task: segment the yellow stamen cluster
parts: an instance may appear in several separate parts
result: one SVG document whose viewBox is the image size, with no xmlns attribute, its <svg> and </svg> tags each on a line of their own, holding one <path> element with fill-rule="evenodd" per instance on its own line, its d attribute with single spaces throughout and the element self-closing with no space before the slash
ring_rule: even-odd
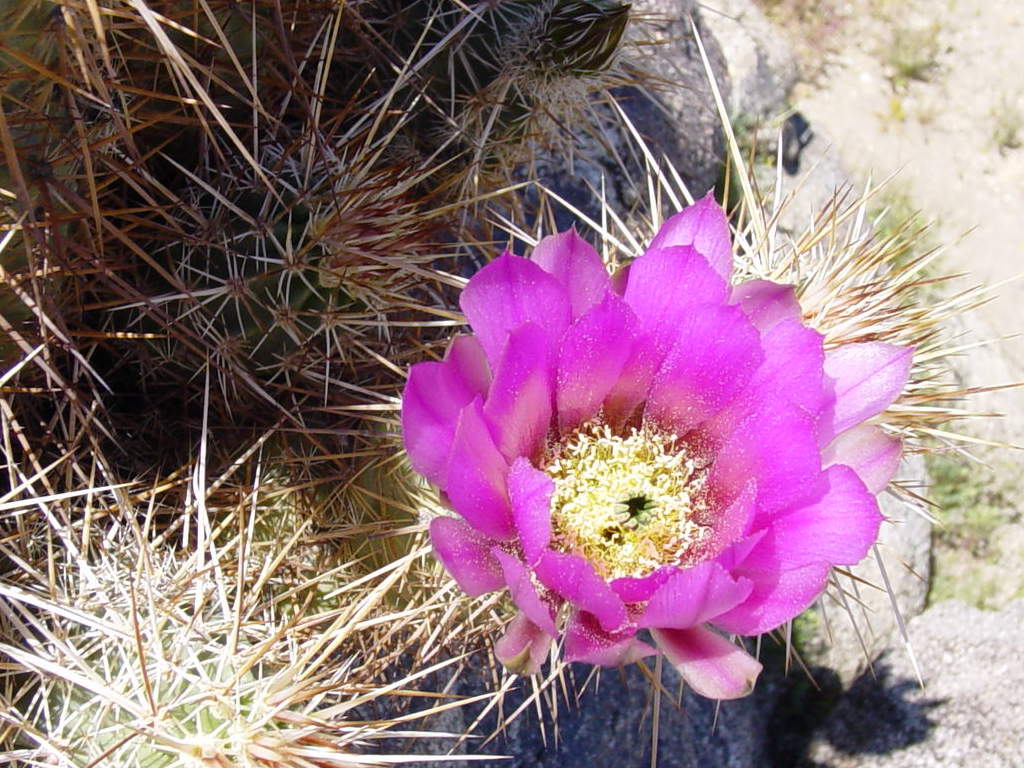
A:
<svg viewBox="0 0 1024 768">
<path fill-rule="evenodd" d="M 553 544 L 559 549 L 586 557 L 604 579 L 645 575 L 665 564 L 676 564 L 708 534 L 710 528 L 697 522 L 707 517 L 706 483 L 707 462 L 681 448 L 678 436 L 648 425 L 617 436 L 606 423 L 592 422 L 581 428 L 571 439 L 554 447 L 544 469 L 555 483 L 552 505 Z"/>
</svg>

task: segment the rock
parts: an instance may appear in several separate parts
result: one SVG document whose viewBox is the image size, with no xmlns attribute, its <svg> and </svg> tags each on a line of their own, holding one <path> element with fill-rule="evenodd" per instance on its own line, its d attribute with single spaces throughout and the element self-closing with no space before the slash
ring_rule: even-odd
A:
<svg viewBox="0 0 1024 768">
<path fill-rule="evenodd" d="M 701 10 L 706 26 L 717 41 L 724 56 L 732 85 L 731 98 L 728 102 L 730 114 L 749 120 L 773 118 L 786 110 L 790 92 L 798 79 L 798 67 L 793 52 L 780 34 L 752 0 L 702 0 Z"/>
<path fill-rule="evenodd" d="M 624 669 L 602 669 L 600 679 L 587 679 L 593 668 L 575 664 L 567 698 L 561 688 L 548 688 L 539 707 L 544 713 L 544 728 L 538 725 L 537 708 L 533 703 L 492 742 L 480 748 L 471 742 L 460 747 L 458 754 L 508 756 L 514 758 L 473 761 L 482 768 L 616 768 L 651 764 L 653 687 L 635 664 Z M 665 666 L 658 726 L 658 768 L 758 768 L 772 764 L 772 730 L 779 723 L 770 717 L 789 682 L 778 672 L 779 663 L 769 663 L 753 694 L 743 699 L 718 703 L 685 691 L 679 706 L 674 699 L 680 692 L 680 679 L 672 668 Z M 481 707 L 452 709 L 430 728 L 456 734 L 468 727 Z M 453 693 L 466 696 L 494 690 L 487 676 L 462 675 Z M 442 755 L 452 741 L 434 740 L 416 743 L 416 754 Z M 506 716 L 518 709 L 530 687 L 527 682 L 525 688 L 508 694 L 503 706 Z M 498 722 L 492 713 L 474 733 L 486 737 Z M 467 764 L 456 760 L 430 763 L 444 768 L 453 768 Z M 575 697 L 572 686 L 581 687 L 586 680 L 586 689 Z M 558 714 L 552 714 L 552 700 L 557 702 Z M 409 741 L 397 742 L 408 748 Z"/>
<path fill-rule="evenodd" d="M 999 612 L 983 612 L 957 600 L 936 604 L 908 624 L 915 655 L 919 659 L 925 688 L 920 688 L 909 656 L 897 650 L 884 655 L 876 664 L 875 677 L 866 672 L 841 699 L 815 737 L 806 760 L 801 764 L 806 768 L 944 768 L 969 765 L 973 768 L 1019 768 L 1022 764 L 1020 734 L 1024 732 L 1024 655 L 1017 637 L 1024 622 L 1024 600 L 1017 600 Z"/>
<path fill-rule="evenodd" d="M 701 39 L 715 83 L 727 104 L 731 88 L 726 61 L 714 36 L 706 26 L 703 13 L 696 0 L 635 0 L 632 7 L 635 18 L 645 20 L 642 27 L 644 35 L 657 43 L 643 47 L 647 56 L 636 65 L 653 80 L 645 85 L 644 92 L 656 99 L 655 108 L 629 113 L 635 125 L 648 142 L 655 158 L 665 156 L 682 176 L 692 194 L 698 198 L 712 188 L 720 176 L 724 151 L 724 137 L 707 70 L 694 36 L 691 18 Z M 629 94 L 620 94 L 628 112 L 630 102 L 638 101 Z"/>
<path fill-rule="evenodd" d="M 839 580 L 848 594 L 845 606 L 834 598 L 823 597 L 818 609 L 832 641 L 825 655 L 825 665 L 836 671 L 843 682 L 849 684 L 868 666 L 868 661 L 888 649 L 902 648 L 904 640 L 893 605 L 893 600 L 903 620 L 908 620 L 924 609 L 929 585 L 931 550 L 931 524 L 911 502 L 887 490 L 878 500 L 886 519 L 881 528 L 877 550 L 882 567 L 873 553 L 850 570 L 857 580 L 839 576 Z M 911 456 L 905 459 L 897 478 L 913 488 L 923 488 L 927 481 L 923 457 Z"/>
<path fill-rule="evenodd" d="M 696 1 L 640 0 L 634 3 L 630 34 L 645 41 L 629 59 L 628 67 L 639 71 L 639 86 L 624 86 L 613 89 L 612 95 L 655 157 L 673 168 L 689 191 L 698 198 L 713 187 L 721 174 L 725 149 L 724 134 L 705 66 L 690 26 L 691 17 L 701 34 L 712 74 L 723 96 L 728 99 L 729 81 L 724 60 L 714 38 L 703 27 Z M 572 157 L 539 149 L 532 168 L 545 186 L 578 211 L 600 221 L 602 204 L 595 191 L 603 192 L 606 204 L 626 220 L 642 195 L 646 203 L 647 162 L 617 112 L 606 104 L 594 103 L 588 106 L 588 117 L 595 121 L 596 129 L 575 129 Z M 559 210 L 556 222 L 560 230 L 567 228 L 577 220 L 577 214 Z"/>
</svg>

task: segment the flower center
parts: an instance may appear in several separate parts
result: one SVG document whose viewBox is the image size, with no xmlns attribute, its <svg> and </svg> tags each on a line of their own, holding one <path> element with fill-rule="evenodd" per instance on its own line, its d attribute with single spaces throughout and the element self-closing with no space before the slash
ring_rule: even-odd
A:
<svg viewBox="0 0 1024 768">
<path fill-rule="evenodd" d="M 551 449 L 544 469 L 556 484 L 551 504 L 553 544 L 559 550 L 584 556 L 604 579 L 611 580 L 626 576 L 641 577 L 666 564 L 681 564 L 687 554 L 708 535 L 711 527 L 698 521 L 707 519 L 709 502 L 705 491 L 709 461 L 687 450 L 678 436 L 647 424 L 624 435 L 614 434 L 610 427 L 598 421 L 585 424 L 575 435 Z"/>
</svg>

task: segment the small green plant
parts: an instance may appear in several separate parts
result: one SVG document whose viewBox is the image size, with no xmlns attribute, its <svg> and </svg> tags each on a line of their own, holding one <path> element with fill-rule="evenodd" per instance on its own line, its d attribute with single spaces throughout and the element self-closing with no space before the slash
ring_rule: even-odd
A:
<svg viewBox="0 0 1024 768">
<path fill-rule="evenodd" d="M 938 67 L 938 58 L 941 50 L 939 40 L 940 26 L 936 23 L 923 28 L 895 27 L 890 40 L 881 58 L 886 70 L 886 76 L 895 91 L 900 92 L 905 91 L 912 81 L 928 81 Z"/>
<path fill-rule="evenodd" d="M 992 131 L 992 142 L 1001 154 L 1024 146 L 1024 136 L 1022 132 L 1024 128 L 1024 118 L 1020 109 L 1016 107 L 1008 97 L 1004 96 L 1001 100 L 999 106 L 993 108 L 992 115 L 993 124 Z"/>
</svg>

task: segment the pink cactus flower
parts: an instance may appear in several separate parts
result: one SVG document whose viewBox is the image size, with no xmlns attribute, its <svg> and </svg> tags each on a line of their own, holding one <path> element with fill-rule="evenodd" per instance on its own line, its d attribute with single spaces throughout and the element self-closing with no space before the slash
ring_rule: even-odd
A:
<svg viewBox="0 0 1024 768">
<path fill-rule="evenodd" d="M 764 634 L 796 616 L 822 594 L 831 566 L 856 564 L 876 540 L 881 518 L 875 495 L 887 485 L 900 461 L 901 443 L 867 421 L 883 412 L 901 392 L 908 378 L 913 349 L 873 342 L 847 344 L 826 350 L 823 335 L 805 325 L 793 287 L 759 280 L 731 284 L 733 256 L 727 218 L 710 195 L 667 221 L 644 254 L 612 278 L 596 252 L 573 231 L 545 238 L 527 259 L 506 253 L 474 275 L 462 293 L 461 307 L 474 333 L 455 337 L 443 361 L 413 365 L 404 393 L 402 416 L 405 443 L 413 468 L 438 487 L 452 514 L 433 518 L 429 531 L 437 558 L 469 596 L 505 588 L 518 611 L 494 650 L 504 664 L 521 673 L 535 673 L 559 637 L 564 660 L 618 666 L 660 651 L 699 694 L 730 699 L 750 692 L 761 665 L 730 636 Z"/>
</svg>

